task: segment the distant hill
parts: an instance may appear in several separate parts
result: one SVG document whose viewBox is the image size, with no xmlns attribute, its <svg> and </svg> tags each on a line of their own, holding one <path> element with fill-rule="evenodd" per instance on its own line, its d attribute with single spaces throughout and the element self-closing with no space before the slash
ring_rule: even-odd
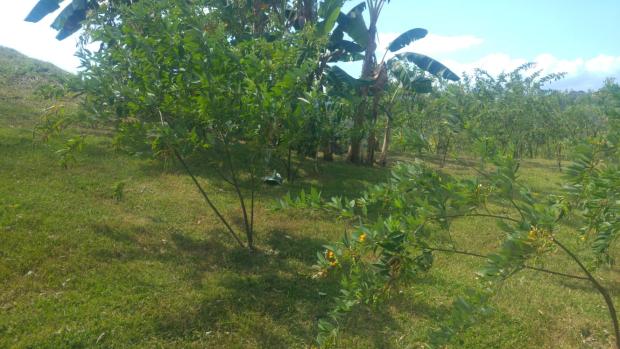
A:
<svg viewBox="0 0 620 349">
<path fill-rule="evenodd" d="M 50 63 L 38 60 L 28 57 L 13 49 L 0 46 L 0 82 L 3 84 L 9 84 L 12 86 L 16 86 L 29 88 L 36 87 L 42 83 L 46 83 L 62 81 L 68 78 L 72 75 Z"/>
<path fill-rule="evenodd" d="M 0 46 L 0 124 L 15 124 L 30 120 L 40 115 L 40 111 L 50 103 L 37 94 L 43 87 L 52 85 L 61 86 L 73 75 L 49 63 L 34 59 L 26 56 L 13 49 Z"/>
</svg>

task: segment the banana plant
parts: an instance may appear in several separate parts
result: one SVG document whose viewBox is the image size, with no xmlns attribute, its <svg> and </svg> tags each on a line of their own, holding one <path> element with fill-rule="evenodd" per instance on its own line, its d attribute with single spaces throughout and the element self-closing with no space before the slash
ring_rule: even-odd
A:
<svg viewBox="0 0 620 349">
<path fill-rule="evenodd" d="M 56 37 L 59 40 L 63 40 L 77 31 L 81 28 L 81 22 L 86 19 L 88 11 L 98 8 L 99 4 L 99 0 L 73 0 L 69 5 L 68 4 L 55 19 L 51 27 L 59 32 Z M 25 21 L 34 23 L 38 22 L 48 15 L 59 9 L 62 0 L 40 0 L 31 11 L 25 19 Z M 130 3 L 130 0 L 125 1 Z"/>
<path fill-rule="evenodd" d="M 393 117 L 392 109 L 398 99 L 407 98 L 414 98 L 420 94 L 432 93 L 432 80 L 420 73 L 420 69 L 412 69 L 409 64 L 398 60 L 393 60 L 387 67 L 389 74 L 392 78 L 392 89 L 387 88 L 384 90 L 390 90 L 388 98 L 386 98 L 382 106 L 383 111 L 385 115 L 385 122 L 383 138 L 380 155 L 378 161 L 379 165 L 383 166 L 387 166 L 387 157 L 391 140 Z"/>
<path fill-rule="evenodd" d="M 416 28 L 406 31 L 389 44 L 388 49 L 379 64 L 376 59 L 376 50 L 377 22 L 384 5 L 390 0 L 367 0 L 356 6 L 346 14 L 341 13 L 338 18 L 338 24 L 330 38 L 330 47 L 335 51 L 334 60 L 344 56 L 349 60 L 363 60 L 362 75 L 359 80 L 351 77 L 339 68 L 332 67 L 330 72 L 332 80 L 341 80 L 354 88 L 358 88 L 364 100 L 358 108 L 358 113 L 354 118 L 354 126 L 355 130 L 361 130 L 369 112 L 367 108 L 370 104 L 370 123 L 376 123 L 381 95 L 387 83 L 388 69 L 395 61 L 406 61 L 414 64 L 421 69 L 440 78 L 453 81 L 458 81 L 459 77 L 444 65 L 430 57 L 422 54 L 411 52 L 398 53 L 390 59 L 386 61 L 387 52 L 397 52 L 414 42 L 423 38 L 428 34 L 427 30 L 422 28 Z M 360 132 L 354 132 L 349 150 L 348 159 L 352 162 L 361 162 L 361 142 L 362 138 Z M 372 130 L 368 136 L 368 153 L 366 161 L 371 166 L 374 162 L 374 153 L 377 143 Z M 369 11 L 370 23 L 367 28 L 363 15 L 367 7 Z M 344 40 L 344 33 L 348 34 L 353 41 Z M 372 103 L 368 103 L 369 97 L 373 97 Z M 424 86 L 428 86 L 428 82 L 423 82 Z"/>
</svg>

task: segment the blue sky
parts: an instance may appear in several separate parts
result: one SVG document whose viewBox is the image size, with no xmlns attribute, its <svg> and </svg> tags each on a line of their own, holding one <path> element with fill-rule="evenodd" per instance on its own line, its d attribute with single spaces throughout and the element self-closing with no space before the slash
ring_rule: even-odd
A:
<svg viewBox="0 0 620 349">
<path fill-rule="evenodd" d="M 567 72 L 567 77 L 555 87 L 561 88 L 584 89 L 599 87 L 606 76 L 620 77 L 620 0 L 474 0 L 466 1 L 450 0 L 436 1 L 392 0 L 384 8 L 379 24 L 381 45 L 386 45 L 401 32 L 418 26 L 429 30 L 428 37 L 404 49 L 427 54 L 443 62 L 457 73 L 470 72 L 475 68 L 481 68 L 495 74 L 503 70 L 510 70 L 525 62 L 535 61 L 544 72 Z M 38 24 L 24 23 L 23 19 L 38 0 L 21 0 L 17 1 L 5 1 L 0 12 L 0 45 L 14 48 L 27 55 L 51 62 L 69 71 L 77 71 L 78 61 L 74 56 L 76 35 L 60 43 L 54 39 L 55 32 L 49 28 L 51 17 Z M 345 6 L 345 10 L 356 5 L 360 1 L 349 1 Z"/>
</svg>

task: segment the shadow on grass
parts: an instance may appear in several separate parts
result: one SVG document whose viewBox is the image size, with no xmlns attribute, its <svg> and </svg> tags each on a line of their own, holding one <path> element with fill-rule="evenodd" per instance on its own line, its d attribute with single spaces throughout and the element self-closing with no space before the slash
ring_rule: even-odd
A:
<svg viewBox="0 0 620 349">
<path fill-rule="evenodd" d="M 194 291 L 183 291 L 184 295 L 192 298 L 186 308 L 176 308 L 163 311 L 144 321 L 152 321 L 158 337 L 167 340 L 187 339 L 198 332 L 213 331 L 220 333 L 237 333 L 263 348 L 286 348 L 303 343 L 312 343 L 317 333 L 316 323 L 333 307 L 333 297 L 339 294 L 339 281 L 333 277 L 316 279 L 311 277 L 316 252 L 322 250 L 326 241 L 318 238 L 302 237 L 283 230 L 271 230 L 261 239 L 265 243 L 254 253 L 210 239 L 196 239 L 180 232 L 172 233 L 166 243 L 151 237 L 147 229 L 136 227 L 117 227 L 98 225 L 93 227 L 96 234 L 111 240 L 121 247 L 114 249 L 107 247 L 93 252 L 96 257 L 104 261 L 116 260 L 121 262 L 144 261 L 155 261 L 165 265 L 180 277 L 179 287 L 188 287 Z M 398 327 L 387 307 L 371 308 L 361 307 L 349 316 L 346 326 L 343 330 L 380 348 L 391 348 L 390 344 L 382 333 L 387 328 L 393 331 Z"/>
<path fill-rule="evenodd" d="M 320 292 L 335 294 L 338 285 L 334 280 L 314 279 L 310 277 L 309 268 L 300 267 L 292 258 L 310 263 L 305 255 L 314 256 L 315 249 L 325 243 L 322 239 L 296 238 L 281 231 L 270 232 L 266 240 L 268 245 L 279 253 L 273 254 L 264 249 L 252 253 L 236 248 L 223 251 L 220 256 L 211 262 L 217 265 L 215 269 L 219 271 L 231 271 L 218 276 L 217 286 L 226 289 L 218 295 L 204 298 L 196 311 L 190 314 L 180 314 L 159 319 L 158 323 L 159 331 L 164 337 L 185 336 L 199 328 L 208 328 L 226 333 L 240 332 L 253 334 L 251 340 L 263 348 L 286 348 L 293 344 L 289 342 L 292 337 L 307 343 L 312 342 L 316 334 L 315 326 L 316 320 L 329 310 L 329 303 Z M 201 255 L 203 242 L 176 234 L 173 239 L 178 249 L 177 254 Z M 209 286 L 195 284 L 200 290 Z M 192 267 L 199 268 L 194 259 Z M 279 244 L 279 238 L 287 241 Z"/>
<path fill-rule="evenodd" d="M 293 237 L 289 235 L 284 231 L 280 230 L 276 230 L 271 232 L 267 240 L 267 244 L 273 249 L 278 252 L 280 257 L 289 259 L 293 258 L 310 265 L 316 262 L 316 253 L 324 249 L 323 245 L 328 243 L 326 240 L 307 237 Z"/>
<path fill-rule="evenodd" d="M 266 244 L 253 253 L 237 247 L 231 247 L 213 239 L 196 239 L 180 232 L 170 234 L 169 240 L 149 238 L 150 234 L 141 227 L 115 227 L 103 224 L 91 227 L 98 236 L 114 241 L 113 247 L 105 246 L 93 253 L 97 259 L 108 262 L 114 260 L 126 263 L 137 261 L 154 261 L 162 263 L 180 277 L 180 287 L 188 287 L 198 292 L 190 292 L 198 306 L 193 305 L 180 312 L 170 311 L 157 315 L 152 320 L 159 337 L 167 339 L 186 338 L 196 332 L 205 329 L 233 332 L 252 332 L 252 339 L 262 348 L 284 348 L 289 346 L 285 342 L 293 337 L 308 343 L 314 340 L 316 320 L 329 310 L 330 303 L 324 294 L 336 294 L 338 285 L 335 280 L 313 279 L 309 267 L 314 261 L 315 253 L 326 241 L 312 238 L 298 238 L 283 231 L 273 231 L 266 234 Z M 290 335 L 283 336 L 282 329 Z"/>
</svg>

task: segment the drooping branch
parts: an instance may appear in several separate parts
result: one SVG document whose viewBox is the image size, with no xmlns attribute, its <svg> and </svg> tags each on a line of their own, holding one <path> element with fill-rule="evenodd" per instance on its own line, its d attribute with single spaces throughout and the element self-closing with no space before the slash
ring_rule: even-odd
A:
<svg viewBox="0 0 620 349">
<path fill-rule="evenodd" d="M 616 348 L 620 349 L 620 327 L 617 315 L 613 301 L 607 289 L 600 284 L 594 277 L 591 273 L 584 265 L 578 257 L 569 249 L 563 244 L 554 237 L 552 237 L 552 241 L 570 257 L 579 267 L 584 273 L 587 277 L 585 278 L 590 281 L 597 291 L 601 294 L 605 301 L 611 318 L 615 336 L 616 342 Z"/>
<path fill-rule="evenodd" d="M 434 219 L 449 218 L 454 218 L 475 217 L 481 217 L 494 218 L 502 220 L 505 220 L 517 223 L 518 223 L 522 222 L 518 220 L 508 216 L 504 216 L 491 214 L 477 213 L 467 213 L 465 214 L 452 215 L 440 216 L 436 216 L 432 218 Z"/>
<path fill-rule="evenodd" d="M 525 265 L 523 265 L 523 268 L 537 271 L 558 276 L 581 280 L 589 280 L 589 278 L 582 276 L 569 274 L 547 269 Z M 430 250 L 433 251 L 458 254 L 470 256 L 479 258 L 488 259 L 488 256 L 486 255 L 476 253 L 467 251 L 452 249 L 446 249 L 435 247 L 429 247 Z"/>
</svg>

